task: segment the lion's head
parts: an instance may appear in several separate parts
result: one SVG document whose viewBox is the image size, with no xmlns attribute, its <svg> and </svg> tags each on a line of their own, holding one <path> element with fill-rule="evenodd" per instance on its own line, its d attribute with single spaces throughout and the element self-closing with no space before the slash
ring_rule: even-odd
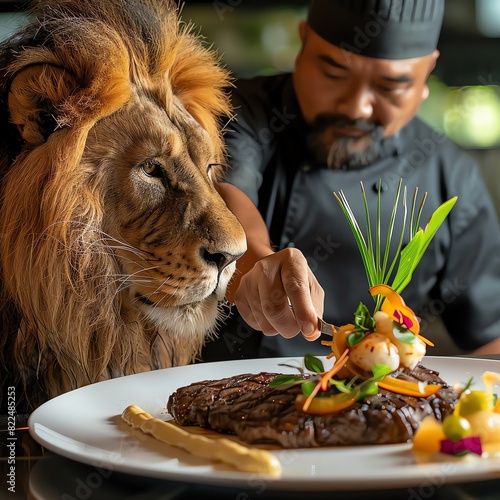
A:
<svg viewBox="0 0 500 500">
<path fill-rule="evenodd" d="M 219 120 L 230 113 L 225 91 L 229 78 L 214 55 L 188 27 L 181 25 L 173 0 L 130 0 L 125 3 L 108 0 L 41 0 L 32 3 L 36 20 L 1 46 L 0 126 L 2 135 L 0 163 L 0 284 L 2 378 L 22 382 L 31 407 L 54 395 L 99 380 L 130 373 L 191 362 L 198 355 L 207 333 L 213 328 L 235 260 L 247 249 L 243 230 L 215 190 L 214 181 L 224 160 Z"/>
</svg>

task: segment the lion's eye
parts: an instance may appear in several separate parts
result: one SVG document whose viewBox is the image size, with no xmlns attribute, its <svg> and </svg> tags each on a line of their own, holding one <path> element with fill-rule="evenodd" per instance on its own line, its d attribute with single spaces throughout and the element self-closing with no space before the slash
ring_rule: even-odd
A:
<svg viewBox="0 0 500 500">
<path fill-rule="evenodd" d="M 153 161 L 149 160 L 140 165 L 141 170 L 146 176 L 151 177 L 160 178 L 164 177 L 164 173 L 161 164 L 155 161 Z"/>
</svg>

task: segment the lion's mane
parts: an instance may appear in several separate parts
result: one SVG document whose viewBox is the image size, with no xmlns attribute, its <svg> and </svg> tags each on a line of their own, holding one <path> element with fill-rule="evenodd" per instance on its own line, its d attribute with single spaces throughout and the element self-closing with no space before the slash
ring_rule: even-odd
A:
<svg viewBox="0 0 500 500">
<path fill-rule="evenodd" d="M 225 90 L 230 82 L 228 73 L 220 66 L 216 54 L 207 48 L 190 26 L 181 22 L 174 2 L 167 0 L 39 0 L 31 4 L 32 22 L 0 47 L 0 124 L 2 140 L 0 146 L 0 315 L 2 326 L 0 341 L 0 361 L 2 382 L 19 386 L 26 400 L 17 404 L 29 409 L 62 392 L 108 378 L 192 361 L 202 343 L 197 327 L 187 325 L 182 340 L 176 343 L 160 331 L 168 329 L 173 319 L 163 325 L 154 314 L 144 314 L 133 299 L 120 292 L 128 286 L 113 250 L 104 250 L 102 241 L 111 215 L 106 213 L 101 190 L 104 174 L 81 163 L 84 150 L 94 125 L 124 107 L 138 85 L 145 94 L 161 91 L 167 114 L 180 103 L 208 133 L 215 152 L 215 163 L 224 163 L 220 119 L 231 115 Z"/>
</svg>

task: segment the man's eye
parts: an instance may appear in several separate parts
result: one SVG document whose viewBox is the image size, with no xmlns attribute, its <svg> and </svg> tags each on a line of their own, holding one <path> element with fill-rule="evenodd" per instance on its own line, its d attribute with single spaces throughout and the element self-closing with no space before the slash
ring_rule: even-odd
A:
<svg viewBox="0 0 500 500">
<path fill-rule="evenodd" d="M 397 95 L 402 94 L 406 91 L 408 87 L 407 86 L 401 87 L 402 86 L 394 87 L 380 86 L 379 88 L 381 92 L 386 94 L 393 95 Z"/>
<path fill-rule="evenodd" d="M 329 73 L 325 72 L 324 74 L 326 78 L 333 80 L 339 80 L 344 78 L 344 76 L 336 74 Z"/>
<path fill-rule="evenodd" d="M 154 161 L 146 161 L 148 162 L 144 162 L 141 166 L 141 169 L 144 174 L 149 177 L 162 178 L 164 175 L 162 167 L 158 162 Z"/>
<path fill-rule="evenodd" d="M 400 89 L 397 89 L 386 87 L 380 87 L 380 90 L 385 93 L 393 93 Z"/>
</svg>

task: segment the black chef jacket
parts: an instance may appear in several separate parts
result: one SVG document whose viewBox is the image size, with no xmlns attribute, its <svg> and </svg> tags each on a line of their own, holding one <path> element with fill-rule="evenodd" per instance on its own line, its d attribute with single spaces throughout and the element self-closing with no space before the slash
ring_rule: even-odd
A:
<svg viewBox="0 0 500 500">
<path fill-rule="evenodd" d="M 237 119 L 229 125 L 226 134 L 230 168 L 226 180 L 244 191 L 258 207 L 268 226 L 273 244 L 278 248 L 295 247 L 302 251 L 325 293 L 325 320 L 338 325 L 353 322 L 353 314 L 360 301 L 373 310 L 373 300 L 368 293 L 368 284 L 359 251 L 346 219 L 332 193 L 343 191 L 361 227 L 365 232 L 365 214 L 360 187 L 363 182 L 372 216 L 376 214 L 378 184 L 381 184 L 382 232 L 383 245 L 398 183 L 403 179 L 409 206 L 416 186 L 419 198 L 427 192 L 421 223 L 423 227 L 430 215 L 440 204 L 456 195 L 458 201 L 432 241 L 402 296 L 420 317 L 422 334 L 431 329 L 437 317 L 441 317 L 454 341 L 461 349 L 473 349 L 495 339 L 500 333 L 500 228 L 495 210 L 479 171 L 472 158 L 446 139 L 444 135 L 415 118 L 386 145 L 382 159 L 363 169 L 329 169 L 311 160 L 304 144 L 304 124 L 294 95 L 291 74 L 239 81 L 233 96 Z M 295 338 L 264 337 L 260 355 L 300 356 L 308 352 L 323 353 L 319 340 L 312 345 L 299 335 Z M 244 355 L 244 344 L 256 340 L 240 317 L 220 327 L 222 350 L 230 349 L 221 357 Z M 398 221 L 400 228 L 403 210 L 400 205 Z"/>
</svg>

